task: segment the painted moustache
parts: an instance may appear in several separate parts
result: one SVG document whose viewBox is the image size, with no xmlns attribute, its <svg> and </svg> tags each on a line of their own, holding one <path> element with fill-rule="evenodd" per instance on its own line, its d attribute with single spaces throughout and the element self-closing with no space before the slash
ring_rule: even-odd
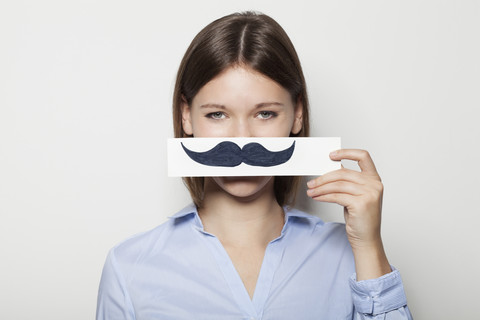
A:
<svg viewBox="0 0 480 320">
<path fill-rule="evenodd" d="M 184 150 L 191 159 L 198 163 L 209 166 L 232 167 L 239 166 L 242 162 L 248 165 L 267 167 L 276 166 L 287 162 L 292 156 L 295 146 L 295 140 L 290 147 L 282 151 L 274 152 L 268 150 L 260 144 L 255 142 L 246 144 L 241 148 L 236 144 L 230 141 L 223 141 L 210 150 L 203 152 L 195 152 L 188 149 L 181 143 Z"/>
</svg>

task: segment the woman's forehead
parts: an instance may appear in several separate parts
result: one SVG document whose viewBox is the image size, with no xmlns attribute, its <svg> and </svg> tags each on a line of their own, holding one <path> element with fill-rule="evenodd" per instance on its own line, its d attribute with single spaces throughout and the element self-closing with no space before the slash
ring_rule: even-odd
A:
<svg viewBox="0 0 480 320">
<path fill-rule="evenodd" d="M 197 106 L 204 105 L 229 105 L 242 102 L 250 105 L 267 104 L 291 104 L 290 93 L 276 82 L 264 75 L 248 67 L 229 67 L 202 87 L 193 99 L 192 104 Z"/>
</svg>

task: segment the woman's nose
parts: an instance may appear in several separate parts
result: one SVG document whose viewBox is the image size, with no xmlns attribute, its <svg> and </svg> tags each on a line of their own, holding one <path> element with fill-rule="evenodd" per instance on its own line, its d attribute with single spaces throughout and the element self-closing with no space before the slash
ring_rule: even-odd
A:
<svg viewBox="0 0 480 320">
<path fill-rule="evenodd" d="M 249 121 L 236 121 L 233 125 L 233 127 L 231 131 L 233 137 L 251 137 L 252 135 L 250 126 L 248 122 Z"/>
</svg>

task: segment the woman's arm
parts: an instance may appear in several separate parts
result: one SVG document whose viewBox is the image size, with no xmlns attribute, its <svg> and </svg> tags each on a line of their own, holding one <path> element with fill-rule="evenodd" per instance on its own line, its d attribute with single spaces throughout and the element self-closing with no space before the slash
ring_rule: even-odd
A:
<svg viewBox="0 0 480 320">
<path fill-rule="evenodd" d="M 135 316 L 133 306 L 130 297 L 126 288 L 125 282 L 119 270 L 113 248 L 109 253 L 104 266 L 100 283 L 97 301 L 96 320 L 105 320 L 109 319 L 116 320 L 134 320 Z"/>
<path fill-rule="evenodd" d="M 330 158 L 338 161 L 345 159 L 357 161 L 361 171 L 357 171 L 343 168 L 326 174 L 308 182 L 308 195 L 318 201 L 337 203 L 344 206 L 344 212 L 347 236 L 353 251 L 356 273 L 350 280 L 355 311 L 354 319 L 413 319 L 406 304 L 406 299 L 401 278 L 397 270 L 392 270 L 385 253 L 380 233 L 383 190 L 383 185 L 372 160 L 368 152 L 364 150 L 350 149 L 342 149 L 331 153 Z"/>
<path fill-rule="evenodd" d="M 363 280 L 377 278 L 391 271 L 383 246 L 380 231 L 383 185 L 368 151 L 353 149 L 342 149 L 330 154 L 332 160 L 340 160 L 345 159 L 357 161 L 362 172 L 360 172 L 344 168 L 326 174 L 308 182 L 308 195 L 318 201 L 338 203 L 344 207 L 344 211 L 347 235 L 353 251 L 358 281 Z"/>
</svg>

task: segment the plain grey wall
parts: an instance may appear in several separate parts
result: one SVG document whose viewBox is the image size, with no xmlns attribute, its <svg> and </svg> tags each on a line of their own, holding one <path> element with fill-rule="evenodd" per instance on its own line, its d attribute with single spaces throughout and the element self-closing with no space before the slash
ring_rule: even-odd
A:
<svg viewBox="0 0 480 320">
<path fill-rule="evenodd" d="M 303 64 L 311 100 L 313 136 L 342 136 L 344 147 L 366 149 L 371 152 L 385 185 L 383 234 L 389 260 L 402 272 L 410 307 L 416 319 L 471 319 L 478 314 L 479 226 L 479 182 L 478 118 L 480 80 L 479 1 L 288 1 L 244 1 L 231 4 L 224 1 L 176 1 L 165 4 L 160 1 L 30 1 L 0 2 L 0 279 L 0 314 L 2 319 L 90 319 L 94 317 L 98 283 L 107 251 L 116 243 L 131 235 L 155 227 L 190 201 L 180 180 L 166 177 L 166 138 L 172 136 L 170 105 L 176 68 L 191 39 L 204 26 L 216 18 L 235 11 L 253 9 L 270 14 L 285 28 L 295 45 Z M 339 206 L 314 204 L 303 197 L 298 206 L 329 220 L 343 221 L 342 210 Z"/>
</svg>

